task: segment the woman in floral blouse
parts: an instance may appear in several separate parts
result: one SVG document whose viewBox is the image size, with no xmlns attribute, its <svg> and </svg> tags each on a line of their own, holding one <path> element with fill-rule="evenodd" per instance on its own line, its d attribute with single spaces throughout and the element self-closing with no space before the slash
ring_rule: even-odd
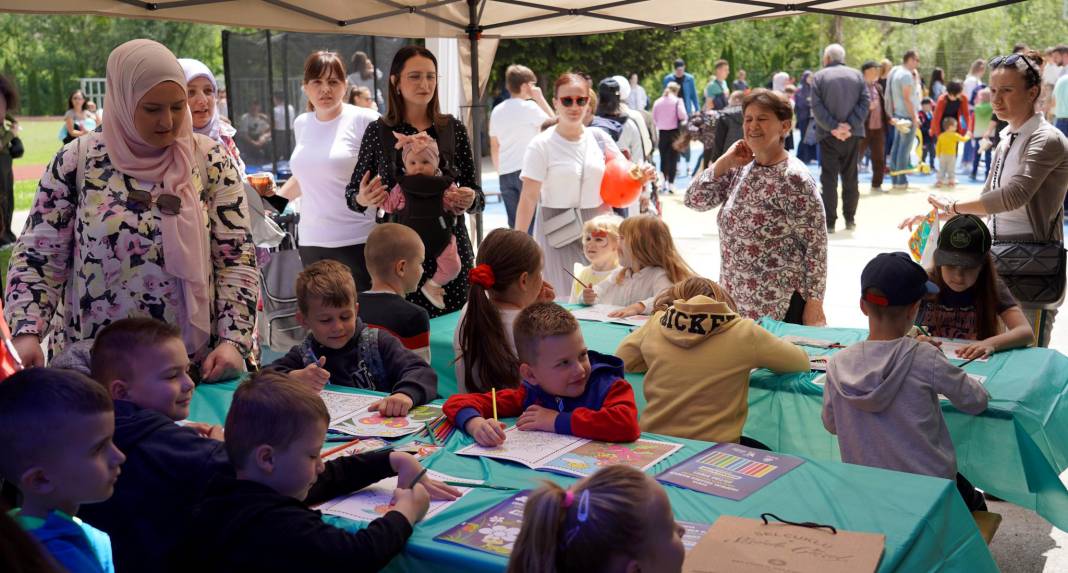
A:
<svg viewBox="0 0 1068 573">
<path fill-rule="evenodd" d="M 385 131 L 390 139 L 393 132 L 409 136 L 424 131 L 437 141 L 441 150 L 440 167 L 444 174 L 454 177 L 460 191 L 451 202 L 460 209 L 453 231 L 461 261 L 461 273 L 444 287 L 444 309 L 437 308 L 419 291 L 409 294 L 408 300 L 423 307 L 433 317 L 459 310 L 467 301 L 469 272 L 473 265 L 474 254 L 463 213 L 480 213 L 485 207 L 485 197 L 475 176 L 471 145 L 465 128 L 456 118 L 439 112 L 437 81 L 437 62 L 432 52 L 419 46 L 406 46 L 396 53 L 390 69 L 387 114 L 367 127 L 360 149 L 357 164 L 346 190 L 346 195 L 350 208 L 361 213 L 368 208 L 378 208 L 385 202 L 388 190 L 394 186 L 402 168 L 399 152 L 382 139 Z M 432 277 L 437 269 L 436 258 L 428 256 L 423 264 L 424 278 Z M 451 146 L 440 140 L 442 132 L 452 133 Z M 453 149 L 450 158 L 443 150 Z"/>
<path fill-rule="evenodd" d="M 244 189 L 230 157 L 212 139 L 193 135 L 183 70 L 168 48 L 149 40 L 134 40 L 117 47 L 108 58 L 106 108 L 103 128 L 62 147 L 43 175 L 26 227 L 12 251 L 4 311 L 19 354 L 28 365 L 44 365 L 39 339 L 50 333 L 53 354 L 76 342 L 93 339 L 105 325 L 125 317 L 148 316 L 181 326 L 187 352 L 200 363 L 203 379 L 225 378 L 241 370 L 250 346 L 258 285 Z"/>
<path fill-rule="evenodd" d="M 788 101 L 781 95 L 758 88 L 743 99 L 744 138 L 733 145 L 710 167 L 694 180 L 686 194 L 685 205 L 703 212 L 722 205 L 718 218 L 721 252 L 720 280 L 737 303 L 739 314 L 754 319 L 764 316 L 806 325 L 825 325 L 822 303 L 826 285 L 827 263 L 827 235 L 822 200 L 814 180 L 805 165 L 787 153 L 782 142 L 792 126 L 792 111 Z"/>
</svg>

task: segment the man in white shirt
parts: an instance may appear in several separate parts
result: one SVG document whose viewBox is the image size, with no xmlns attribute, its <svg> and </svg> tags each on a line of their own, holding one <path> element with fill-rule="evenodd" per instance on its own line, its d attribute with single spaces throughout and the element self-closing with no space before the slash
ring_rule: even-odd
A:
<svg viewBox="0 0 1068 573">
<path fill-rule="evenodd" d="M 1062 46 L 1048 48 L 1045 53 L 1046 61 L 1042 71 L 1042 81 L 1040 103 L 1040 110 L 1046 114 L 1048 119 L 1052 119 L 1052 104 L 1051 97 L 1053 89 L 1065 68 L 1063 59 L 1065 55 L 1061 50 L 1063 48 L 1068 52 L 1068 47 Z"/>
<path fill-rule="evenodd" d="M 624 102 L 633 110 L 637 111 L 644 110 L 648 107 L 649 99 L 645 90 L 638 82 L 639 78 L 637 73 L 631 73 L 628 83 L 630 90 L 628 97 L 624 98 Z"/>
<path fill-rule="evenodd" d="M 288 159 L 294 147 L 293 127 L 296 114 L 293 106 L 285 102 L 285 94 L 281 91 L 276 91 L 273 95 L 273 140 L 277 143 L 275 151 L 280 159 Z"/>
<path fill-rule="evenodd" d="M 537 84 L 537 77 L 528 67 L 514 64 L 507 68 L 505 75 L 506 84 L 510 97 L 494 108 L 491 114 L 489 128 L 491 156 L 498 174 L 502 199 L 505 205 L 509 227 L 514 227 L 516 211 L 522 186 L 520 178 L 524 155 L 530 142 L 541 130 L 543 123 L 555 116 Z"/>
</svg>

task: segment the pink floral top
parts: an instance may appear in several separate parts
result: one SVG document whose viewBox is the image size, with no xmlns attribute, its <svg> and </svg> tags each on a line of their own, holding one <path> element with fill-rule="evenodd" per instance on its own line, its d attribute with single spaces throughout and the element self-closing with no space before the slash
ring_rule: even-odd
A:
<svg viewBox="0 0 1068 573">
<path fill-rule="evenodd" d="M 165 270 L 157 206 L 141 213 L 127 207 L 128 189 L 154 190 L 155 184 L 137 181 L 117 171 L 111 163 L 100 131 L 81 138 L 87 147 L 83 189 L 77 189 L 76 141 L 61 148 L 42 177 L 24 232 L 15 244 L 10 263 L 4 313 L 13 335 L 52 333 L 51 348 L 54 354 L 74 342 L 93 339 L 104 326 L 118 319 L 139 316 L 150 317 L 176 324 L 182 302 L 181 290 L 174 277 Z M 250 349 L 259 284 L 244 188 L 230 157 L 220 145 L 211 146 L 206 162 L 208 180 L 201 201 L 210 238 L 208 257 L 213 268 L 212 348 L 223 338 L 238 343 L 246 352 Z M 200 188 L 199 166 L 194 168 L 194 186 Z"/>
<path fill-rule="evenodd" d="M 753 162 L 715 178 L 710 167 L 691 183 L 683 202 L 688 207 L 702 212 L 723 205 L 718 215 L 721 256 L 720 280 L 737 304 L 739 314 L 752 319 L 768 316 L 780 320 L 785 317 L 792 295 L 796 291 L 805 299 L 824 299 L 827 271 L 827 237 L 824 208 L 816 183 L 805 165 L 792 156 L 787 160 L 771 166 L 761 166 Z"/>
</svg>

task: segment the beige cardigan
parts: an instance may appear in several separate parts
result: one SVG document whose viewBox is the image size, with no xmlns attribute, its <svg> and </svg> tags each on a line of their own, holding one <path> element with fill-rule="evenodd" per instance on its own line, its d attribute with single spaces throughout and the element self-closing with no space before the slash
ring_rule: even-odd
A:
<svg viewBox="0 0 1068 573">
<path fill-rule="evenodd" d="M 1063 242 L 1063 206 L 1068 184 L 1068 139 L 1053 125 L 1042 119 L 1039 125 L 1025 142 L 1024 154 L 1019 171 L 996 189 L 991 189 L 993 177 L 987 179 L 980 199 L 986 211 L 991 214 L 1003 213 L 1026 206 L 1033 231 L 1032 237 L 1010 237 L 1017 240 L 1056 241 Z M 996 160 L 1005 153 L 1005 145 L 998 147 Z"/>
</svg>

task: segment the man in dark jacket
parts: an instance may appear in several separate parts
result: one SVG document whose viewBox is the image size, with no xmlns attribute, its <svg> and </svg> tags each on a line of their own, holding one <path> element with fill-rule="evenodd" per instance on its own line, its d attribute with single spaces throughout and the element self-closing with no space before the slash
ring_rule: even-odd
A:
<svg viewBox="0 0 1068 573">
<path fill-rule="evenodd" d="M 816 135 L 820 145 L 821 180 L 822 194 L 826 214 L 828 234 L 834 232 L 837 215 L 838 181 L 841 176 L 843 213 L 848 231 L 855 228 L 855 215 L 859 199 L 858 180 L 858 157 L 859 141 L 865 137 L 865 123 L 869 109 L 869 91 L 860 72 L 844 65 L 845 51 L 841 45 L 831 44 L 824 51 L 823 62 L 825 67 L 814 74 L 811 100 L 813 117 L 816 122 Z"/>
<path fill-rule="evenodd" d="M 886 137 L 885 132 L 890 126 L 890 117 L 886 110 L 883 88 L 878 81 L 881 69 L 877 62 L 869 60 L 863 64 L 861 69 L 869 94 L 869 109 L 865 124 L 865 136 L 860 143 L 858 153 L 858 158 L 862 158 L 867 150 L 871 150 L 872 192 L 885 192 L 881 189 L 886 163 L 885 143 Z"/>
</svg>

